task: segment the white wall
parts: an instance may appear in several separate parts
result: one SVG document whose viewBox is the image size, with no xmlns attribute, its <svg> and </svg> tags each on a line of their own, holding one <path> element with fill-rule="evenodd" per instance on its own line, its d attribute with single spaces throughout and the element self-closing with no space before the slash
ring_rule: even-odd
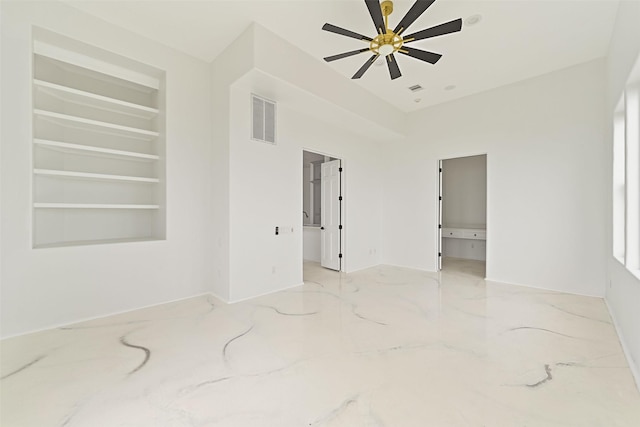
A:
<svg viewBox="0 0 640 427">
<path fill-rule="evenodd" d="M 436 231 L 437 159 L 487 153 L 487 278 L 492 280 L 589 295 L 604 295 L 605 264 L 601 249 L 606 242 L 604 229 L 606 197 L 604 186 L 606 168 L 602 161 L 604 89 L 604 67 L 602 61 L 595 61 L 417 112 L 411 116 L 407 146 L 393 148 L 387 158 L 389 172 L 385 181 L 383 262 L 434 271 L 436 267 Z"/>
<path fill-rule="evenodd" d="M 612 256 L 612 145 L 612 120 L 615 106 L 623 92 L 627 80 L 634 64 L 640 55 L 640 1 L 621 1 L 619 7 L 617 19 L 607 60 L 607 103 L 606 116 L 607 128 L 605 149 L 603 156 L 606 166 L 607 214 L 607 242 L 603 256 L 608 260 L 608 286 L 606 292 L 606 300 L 615 323 L 631 368 L 640 388 L 640 280 L 634 276 Z"/>
<path fill-rule="evenodd" d="M 252 25 L 225 53 L 231 60 L 231 66 L 238 72 L 228 72 L 221 59 L 214 62 L 214 114 L 221 129 L 214 129 L 214 141 L 228 148 L 228 177 L 218 173 L 223 188 L 228 181 L 228 222 L 224 221 L 224 211 L 220 215 L 222 228 L 228 225 L 228 281 L 216 279 L 222 291 L 214 291 L 225 300 L 236 301 L 302 284 L 303 237 L 302 232 L 302 153 L 304 149 L 342 159 L 344 168 L 343 197 L 343 239 L 343 269 L 348 272 L 379 264 L 381 213 L 380 138 L 398 138 L 397 128 L 402 128 L 403 115 L 393 109 L 389 124 L 392 128 L 385 128 L 370 120 L 372 95 L 345 81 L 334 71 L 320 66 L 318 61 L 260 26 Z M 271 145 L 250 140 L 250 92 L 277 102 L 277 145 Z M 230 93 L 229 110 L 225 110 L 224 103 Z M 252 71 L 238 78 L 247 67 L 254 67 Z M 275 236 L 275 226 L 281 227 L 281 235 Z M 315 79 L 299 78 L 310 73 L 314 75 Z M 226 82 L 235 80 L 230 92 Z M 223 196 L 217 201 L 224 207 L 225 201 Z M 266 55 L 265 52 L 278 52 L 278 55 Z M 224 241 L 218 252 L 224 252 Z"/>
<path fill-rule="evenodd" d="M 236 301 L 302 284 L 302 150 L 306 149 L 338 157 L 344 161 L 346 178 L 343 185 L 345 194 L 351 191 L 354 195 L 352 200 L 345 198 L 344 209 L 345 221 L 350 221 L 344 231 L 344 270 L 351 271 L 378 264 L 379 258 L 381 220 L 379 164 L 380 155 L 379 140 L 385 138 L 398 138 L 404 115 L 392 109 L 388 128 L 371 121 L 373 96 L 357 86 L 349 84 L 334 71 L 321 66 L 318 61 L 262 27 L 252 24 L 212 65 L 214 165 L 212 190 L 213 198 L 213 292 L 225 301 Z M 278 102 L 277 146 L 269 145 L 249 140 L 250 108 L 249 96 L 252 92 Z M 277 225 L 285 232 L 276 237 L 274 230 Z M 311 73 L 315 79 L 300 78 Z M 278 52 L 278 55 L 266 55 L 265 52 Z"/>
<path fill-rule="evenodd" d="M 208 190 L 207 199 L 211 206 L 211 217 L 207 219 L 211 228 L 211 239 L 207 251 L 211 267 L 210 271 L 212 276 L 211 291 L 219 298 L 227 302 L 230 297 L 230 261 L 230 164 L 229 166 L 231 123 L 231 85 L 253 68 L 253 57 L 254 37 L 253 28 L 251 27 L 243 33 L 214 60 L 210 67 L 211 91 L 211 113 L 207 120 L 211 125 L 212 135 L 212 149 L 210 161 L 212 178 Z"/>
<path fill-rule="evenodd" d="M 207 243 L 209 238 L 208 185 L 210 181 L 210 76 L 206 64 L 56 2 L 2 2 L 2 117 L 1 196 L 2 204 L 1 235 L 2 266 L 1 271 L 2 300 L 1 304 L 3 337 L 191 296 L 209 290 Z M 167 240 L 163 241 L 41 249 L 31 249 L 31 25 L 39 26 L 166 71 L 167 129 Z"/>
<path fill-rule="evenodd" d="M 261 78 L 259 84 L 254 81 L 239 82 L 232 88 L 230 160 L 230 291 L 230 301 L 236 301 L 302 284 L 303 241 L 301 212 L 302 208 L 302 152 L 306 149 L 342 159 L 344 170 L 343 194 L 344 198 L 344 260 L 346 272 L 377 265 L 380 245 L 381 207 L 380 146 L 375 142 L 301 112 L 300 104 L 290 101 L 292 92 L 300 91 L 294 87 L 275 89 L 264 84 Z M 277 145 L 272 145 L 254 141 L 249 138 L 250 120 L 250 96 L 252 92 L 277 102 Z M 285 232 L 277 236 L 274 231 L 276 226 Z"/>
<path fill-rule="evenodd" d="M 443 160 L 443 226 L 459 227 L 486 226 L 486 156 L 470 156 L 459 158 Z"/>
</svg>

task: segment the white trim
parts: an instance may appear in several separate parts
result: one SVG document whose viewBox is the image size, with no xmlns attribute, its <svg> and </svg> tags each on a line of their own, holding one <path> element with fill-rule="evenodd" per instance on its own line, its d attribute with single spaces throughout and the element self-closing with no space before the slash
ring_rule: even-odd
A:
<svg viewBox="0 0 640 427">
<path fill-rule="evenodd" d="M 424 268 L 417 268 L 419 267 L 405 265 L 397 264 L 382 263 L 374 266 L 373 267 L 386 266 L 407 269 L 416 271 L 428 273 L 432 273 L 436 275 L 441 272 L 433 270 L 431 270 Z M 434 277 L 434 279 L 438 280 L 438 277 Z M 368 268 L 372 268 L 372 267 L 368 267 Z"/>
<path fill-rule="evenodd" d="M 358 272 L 360 272 L 368 269 L 375 268 L 382 265 L 387 265 L 385 264 L 374 264 L 369 266 L 358 268 L 353 270 L 345 271 L 341 271 L 337 273 L 352 274 Z"/>
<path fill-rule="evenodd" d="M 600 295 L 584 293 L 575 292 L 566 290 L 562 290 L 529 284 L 518 283 L 511 281 L 492 278 L 486 277 L 484 280 L 488 282 L 493 282 L 501 284 L 510 285 L 535 289 L 550 291 L 563 294 L 582 296 L 595 298 L 604 299 L 604 294 Z"/>
<path fill-rule="evenodd" d="M 640 367 L 636 366 L 632 357 L 631 358 L 631 353 L 624 339 L 624 336 L 620 332 L 619 324 L 606 298 L 604 298 L 604 301 L 610 316 L 624 354 L 633 377 L 638 391 L 640 391 Z"/>
<path fill-rule="evenodd" d="M 292 285 L 290 286 L 286 286 L 282 288 L 265 292 L 260 294 L 258 294 L 248 297 L 237 299 L 232 299 L 230 298 L 227 303 L 230 304 L 235 304 L 241 302 L 247 301 L 252 299 L 257 298 L 268 295 L 274 294 L 278 292 L 284 291 L 298 287 L 303 286 L 305 282 L 300 282 L 302 283 Z"/>
<path fill-rule="evenodd" d="M 223 298 L 214 292 L 213 291 L 209 291 L 208 294 L 219 300 L 225 304 L 230 304 L 228 300 L 224 298 Z"/>
<path fill-rule="evenodd" d="M 66 327 L 80 323 L 106 318 L 113 316 L 134 312 L 135 311 L 183 301 L 194 298 L 210 295 L 217 297 L 210 292 L 204 292 L 194 295 L 180 298 L 163 302 L 143 306 L 126 310 L 118 311 L 103 315 L 83 318 L 69 323 L 60 323 L 52 325 L 48 327 L 30 330 L 26 332 L 0 337 L 1 340 L 18 337 L 35 333 Z M 222 302 L 226 302 L 223 299 Z"/>
</svg>

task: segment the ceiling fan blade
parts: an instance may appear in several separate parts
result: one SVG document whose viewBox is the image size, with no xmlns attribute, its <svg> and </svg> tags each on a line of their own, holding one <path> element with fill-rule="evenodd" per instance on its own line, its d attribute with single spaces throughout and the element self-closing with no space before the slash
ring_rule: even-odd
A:
<svg viewBox="0 0 640 427">
<path fill-rule="evenodd" d="M 375 61 L 379 56 L 380 55 L 374 55 L 369 59 L 368 59 L 362 67 L 353 75 L 352 79 L 358 79 L 362 77 L 362 76 Z"/>
<path fill-rule="evenodd" d="M 398 52 L 406 55 L 429 63 L 435 64 L 443 55 L 435 53 L 413 48 L 404 46 Z"/>
<path fill-rule="evenodd" d="M 351 56 L 359 54 L 363 52 L 371 50 L 368 48 L 364 48 L 362 49 L 356 50 L 339 54 L 327 57 L 324 58 L 325 61 L 329 62 L 345 58 Z"/>
<path fill-rule="evenodd" d="M 372 39 L 364 35 L 347 30 L 328 23 L 325 23 L 322 28 L 323 30 L 335 33 L 341 35 L 354 38 L 360 40 L 372 41 Z"/>
<path fill-rule="evenodd" d="M 389 54 L 386 58 L 391 79 L 393 80 L 402 76 L 398 65 L 393 54 Z"/>
<path fill-rule="evenodd" d="M 386 34 L 386 28 L 384 20 L 381 9 L 381 6 L 379 0 L 365 0 L 366 5 L 368 9 L 374 24 L 376 28 L 376 32 L 379 34 Z"/>
<path fill-rule="evenodd" d="M 445 35 L 451 33 L 460 31 L 462 27 L 462 18 L 457 18 L 459 19 L 454 20 L 408 35 L 404 37 L 404 43 Z"/>
<path fill-rule="evenodd" d="M 429 7 L 433 4 L 435 0 L 417 0 L 407 13 L 397 25 L 393 32 L 399 35 L 403 32 Z"/>
</svg>

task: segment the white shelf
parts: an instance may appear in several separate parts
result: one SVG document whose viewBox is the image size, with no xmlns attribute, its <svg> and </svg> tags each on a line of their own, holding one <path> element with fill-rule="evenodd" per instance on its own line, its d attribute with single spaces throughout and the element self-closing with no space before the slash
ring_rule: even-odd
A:
<svg viewBox="0 0 640 427">
<path fill-rule="evenodd" d="M 34 144 L 51 149 L 64 152 L 84 152 L 98 154 L 105 154 L 114 156 L 118 156 L 142 160 L 158 160 L 160 156 L 149 154 L 118 150 L 110 149 L 99 147 L 55 141 L 40 139 L 34 139 Z"/>
<path fill-rule="evenodd" d="M 82 105 L 86 105 L 109 111 L 112 111 L 144 118 L 154 118 L 158 113 L 157 109 L 124 101 L 117 99 L 100 95 L 45 81 L 34 79 L 34 86 L 38 89 L 62 100 Z"/>
<path fill-rule="evenodd" d="M 77 178 L 99 179 L 104 180 L 111 180 L 122 181 L 139 182 L 158 183 L 159 179 L 155 178 L 139 177 L 104 174 L 80 172 L 45 169 L 34 169 L 34 175 L 53 176 Z"/>
<path fill-rule="evenodd" d="M 34 208 L 61 209 L 134 209 L 159 209 L 159 205 L 126 204 L 91 204 L 69 203 L 34 203 Z"/>
<path fill-rule="evenodd" d="M 92 55 L 90 56 L 79 52 L 72 47 L 66 47 L 60 46 L 41 40 L 36 39 L 33 44 L 34 46 L 33 50 L 35 54 L 73 65 L 82 69 L 90 70 L 101 75 L 103 74 L 114 77 L 119 80 L 124 80 L 156 90 L 160 88 L 160 82 L 159 78 L 110 62 L 104 60 Z M 52 39 L 52 34 L 47 34 L 48 39 Z"/>
<path fill-rule="evenodd" d="M 147 140 L 151 140 L 159 136 L 158 132 L 142 129 L 89 119 L 40 109 L 34 109 L 34 114 L 38 116 L 56 121 L 60 121 L 68 123 L 76 124 L 94 131 L 103 132 L 115 132 L 127 136 Z"/>
<path fill-rule="evenodd" d="M 120 243 L 143 242 L 157 242 L 166 240 L 164 239 L 160 239 L 156 237 L 145 237 L 141 238 L 128 238 L 108 239 L 88 240 L 70 241 L 58 242 L 42 244 L 35 245 L 34 248 L 39 249 L 49 248 L 66 247 L 80 246 L 89 245 L 112 244 Z"/>
</svg>

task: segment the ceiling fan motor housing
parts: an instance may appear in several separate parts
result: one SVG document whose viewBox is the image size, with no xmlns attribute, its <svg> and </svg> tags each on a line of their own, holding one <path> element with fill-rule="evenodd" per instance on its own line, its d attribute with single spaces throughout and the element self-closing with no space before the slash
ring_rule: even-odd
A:
<svg viewBox="0 0 640 427">
<path fill-rule="evenodd" d="M 397 52 L 402 47 L 403 43 L 402 37 L 396 34 L 391 30 L 387 29 L 387 34 L 380 34 L 373 39 L 370 43 L 370 50 L 374 53 L 382 56 L 386 56 L 393 53 Z"/>
</svg>

